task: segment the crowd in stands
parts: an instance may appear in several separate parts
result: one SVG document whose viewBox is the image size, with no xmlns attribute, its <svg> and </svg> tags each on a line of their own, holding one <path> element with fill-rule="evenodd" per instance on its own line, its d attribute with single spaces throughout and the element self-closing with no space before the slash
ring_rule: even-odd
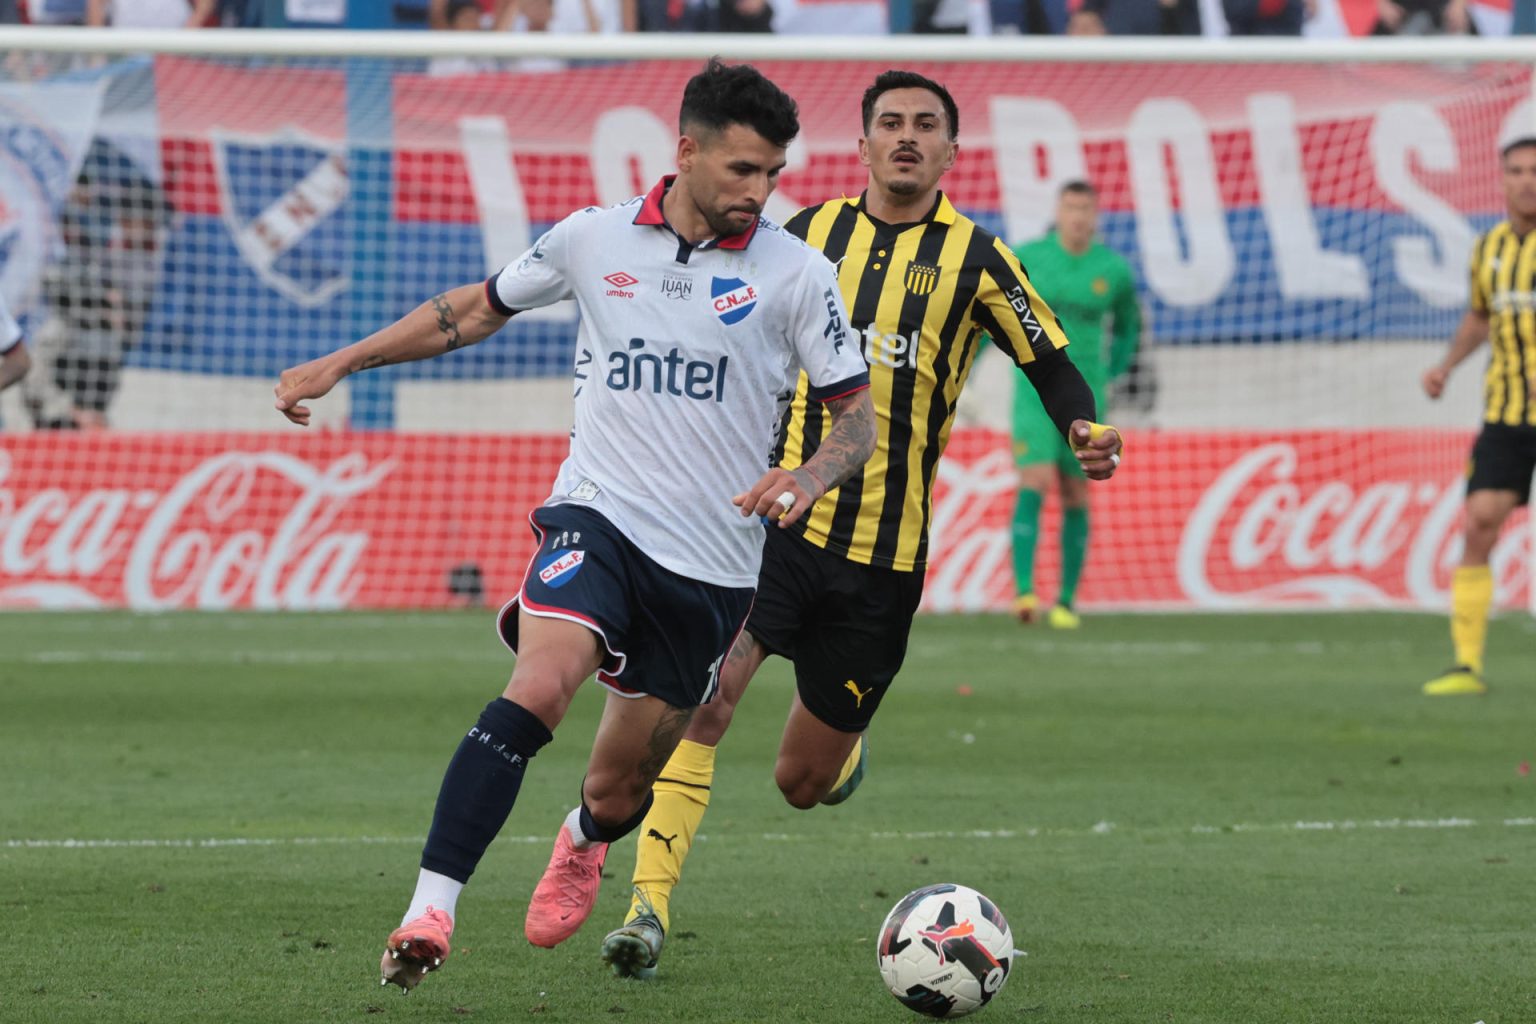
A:
<svg viewBox="0 0 1536 1024">
<path fill-rule="evenodd" d="M 1536 0 L 883 0 L 837 5 L 875 8 L 874 20 L 848 19 L 848 31 L 881 30 L 881 10 L 889 4 L 892 23 L 909 24 L 915 32 L 988 34 L 1326 36 L 1499 34 L 1530 31 L 1536 20 Z M 370 26 L 445 31 L 547 32 L 559 34 L 643 31 L 724 32 L 781 32 L 797 0 L 394 0 L 349 0 L 375 6 L 382 15 L 370 17 Z M 357 23 L 347 16 L 347 0 L 0 0 L 0 23 L 75 24 L 135 28 L 262 27 L 319 27 Z M 439 63 L 442 73 L 474 72 L 483 68 L 472 58 Z M 823 31 L 825 22 L 801 22 L 799 31 Z"/>
</svg>

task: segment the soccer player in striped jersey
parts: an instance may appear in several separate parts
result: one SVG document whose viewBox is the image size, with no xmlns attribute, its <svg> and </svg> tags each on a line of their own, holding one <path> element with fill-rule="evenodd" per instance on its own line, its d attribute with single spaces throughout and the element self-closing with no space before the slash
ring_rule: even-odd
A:
<svg viewBox="0 0 1536 1024">
<path fill-rule="evenodd" d="M 1536 461 L 1536 137 L 1524 137 L 1506 144 L 1501 151 L 1502 175 L 1508 218 L 1480 237 L 1472 253 L 1469 306 L 1442 361 L 1423 375 L 1422 386 L 1431 399 L 1439 398 L 1453 369 L 1488 340 L 1492 355 L 1485 374 L 1483 426 L 1473 446 L 1468 469 L 1463 554 L 1452 580 L 1451 631 L 1456 663 L 1422 688 L 1430 696 L 1480 695 L 1487 691 L 1483 670 L 1487 623 L 1495 589 L 1489 559 L 1503 524 L 1514 509 L 1529 502 Z"/>
<path fill-rule="evenodd" d="M 788 803 L 802 809 L 846 799 L 863 776 L 865 730 L 904 659 L 911 622 L 922 592 L 934 480 L 961 393 L 984 331 L 1028 374 L 1058 430 L 1071 440 L 1089 479 L 1108 479 L 1120 461 L 1121 441 L 1115 429 L 1096 424 L 1092 392 L 1064 352 L 1068 339 L 1007 245 L 956 211 L 938 184 L 957 157 L 958 111 L 947 90 L 928 78 L 907 71 L 887 71 L 863 94 L 860 157 L 869 170 L 867 191 L 804 209 L 785 225 L 838 266 L 841 292 L 868 363 L 879 438 L 875 453 L 862 470 L 828 493 L 790 530 L 770 530 L 753 609 L 722 670 L 720 694 L 699 712 L 657 781 L 655 804 L 639 830 L 633 902 L 626 923 L 606 938 L 602 955 L 620 975 L 645 977 L 654 972 L 669 919 L 669 899 L 709 800 L 715 750 L 751 677 L 770 653 L 793 660 L 797 682 L 775 769 L 776 781 Z M 775 458 L 780 467 L 804 466 L 826 445 L 829 424 L 802 376 L 783 420 Z"/>
</svg>

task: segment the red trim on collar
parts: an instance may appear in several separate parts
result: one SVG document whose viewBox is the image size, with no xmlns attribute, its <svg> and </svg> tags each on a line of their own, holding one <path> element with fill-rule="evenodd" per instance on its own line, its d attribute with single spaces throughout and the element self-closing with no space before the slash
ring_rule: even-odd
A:
<svg viewBox="0 0 1536 1024">
<path fill-rule="evenodd" d="M 663 199 L 675 180 L 677 175 L 665 175 L 646 195 L 639 211 L 633 220 L 634 224 L 644 226 L 662 226 L 667 224 L 662 208 Z M 722 239 L 714 239 L 701 243 L 701 248 L 717 248 L 731 250 L 742 250 L 748 247 L 757 229 L 759 221 L 755 219 L 747 230 L 740 234 Z"/>
<path fill-rule="evenodd" d="M 715 247 L 728 250 L 742 250 L 748 247 L 760 223 L 760 219 L 754 219 L 747 230 L 738 235 L 730 236 L 722 240 L 718 240 Z"/>
<path fill-rule="evenodd" d="M 658 226 L 666 224 L 662 209 L 662 200 L 677 175 L 666 175 L 647 193 L 640 209 L 633 221 L 635 225 Z"/>
</svg>

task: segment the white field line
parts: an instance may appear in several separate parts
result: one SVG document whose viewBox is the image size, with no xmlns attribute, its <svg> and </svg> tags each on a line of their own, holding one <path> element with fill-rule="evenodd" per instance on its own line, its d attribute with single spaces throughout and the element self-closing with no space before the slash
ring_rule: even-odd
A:
<svg viewBox="0 0 1536 1024">
<path fill-rule="evenodd" d="M 335 650 L 211 649 L 201 651 L 164 649 L 42 650 L 23 653 L 13 660 L 33 664 L 131 663 L 136 664 L 309 664 L 431 662 L 504 662 L 508 658 L 502 648 L 488 644 L 484 652 L 413 652 L 409 650 L 367 650 L 351 645 Z M 1139 658 L 1149 656 L 1205 656 L 1217 651 L 1253 657 L 1296 656 L 1325 657 L 1360 653 L 1361 645 L 1344 642 L 1293 641 L 1287 642 L 1249 641 L 1223 642 L 1179 641 L 1096 641 L 1091 650 L 1097 658 Z M 1017 653 L 1021 646 L 1013 639 L 997 639 L 980 644 L 930 641 L 912 646 L 909 658 L 948 661 L 958 653 L 974 653 L 978 650 Z M 1082 646 L 1031 638 L 1027 650 L 1033 654 L 1083 651 Z M 1388 652 L 1403 653 L 1410 648 L 1405 642 L 1389 641 L 1368 646 Z"/>
<path fill-rule="evenodd" d="M 968 840 L 977 841 L 1121 834 L 1137 836 L 1186 834 L 1199 836 L 1254 833 L 1285 833 L 1306 834 L 1381 831 L 1536 827 L 1536 817 L 1480 820 L 1460 817 L 1438 818 L 1403 818 L 1326 821 L 1294 821 L 1289 823 L 1175 826 L 1119 826 L 1106 820 L 1087 827 L 1029 827 L 1014 829 L 867 832 L 865 838 L 872 841 Z M 68 839 L 11 839 L 0 841 L 0 848 L 15 849 L 269 848 L 274 847 L 375 845 L 421 845 L 423 836 L 361 836 L 349 837 Z M 721 835 L 722 840 L 743 839 L 750 841 L 795 842 L 823 840 L 824 836 L 787 833 L 761 833 L 747 836 Z M 548 844 L 548 835 L 501 835 L 497 842 L 523 844 Z M 710 835 L 700 835 L 697 839 L 708 840 Z"/>
</svg>

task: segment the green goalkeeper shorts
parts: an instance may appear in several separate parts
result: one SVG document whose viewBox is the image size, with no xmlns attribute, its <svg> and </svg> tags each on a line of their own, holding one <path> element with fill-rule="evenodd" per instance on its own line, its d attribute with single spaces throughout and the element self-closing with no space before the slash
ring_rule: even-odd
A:
<svg viewBox="0 0 1536 1024">
<path fill-rule="evenodd" d="M 1022 382 L 1016 391 L 1013 414 L 1013 448 L 1015 465 L 1020 468 L 1037 465 L 1055 465 L 1064 474 L 1079 477 L 1086 476 L 1070 447 L 1048 415 L 1034 389 L 1026 382 Z M 1102 396 L 1095 395 L 1096 409 L 1103 410 Z"/>
</svg>

